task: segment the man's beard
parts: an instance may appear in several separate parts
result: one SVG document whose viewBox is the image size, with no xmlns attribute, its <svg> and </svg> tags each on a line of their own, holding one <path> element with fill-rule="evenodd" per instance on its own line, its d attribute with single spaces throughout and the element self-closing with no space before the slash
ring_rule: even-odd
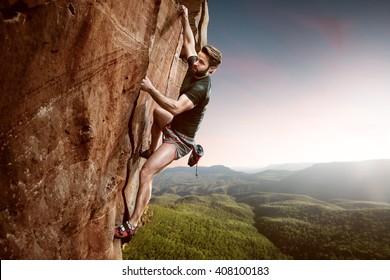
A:
<svg viewBox="0 0 390 280">
<path fill-rule="evenodd" d="M 208 67 L 208 68 L 202 71 L 197 70 L 193 69 L 192 70 L 193 73 L 195 77 L 205 77 L 203 76 L 207 75 L 208 72 L 210 67 Z"/>
</svg>

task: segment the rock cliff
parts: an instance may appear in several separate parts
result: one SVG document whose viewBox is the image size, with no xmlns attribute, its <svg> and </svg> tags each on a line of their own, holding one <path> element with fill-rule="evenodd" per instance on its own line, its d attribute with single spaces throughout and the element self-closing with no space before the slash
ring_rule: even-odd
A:
<svg viewBox="0 0 390 280">
<path fill-rule="evenodd" d="M 180 57 L 182 42 L 181 32 L 182 28 L 178 11 L 179 1 L 169 0 L 118 1 L 112 0 L 6 0 L 0 2 L 0 95 L 1 155 L 0 237 L 1 259 L 121 259 L 121 242 L 113 239 L 113 227 L 123 222 L 125 212 L 133 210 L 138 184 L 138 172 L 144 161 L 138 158 L 138 150 L 150 144 L 151 110 L 155 104 L 149 96 L 140 90 L 141 80 L 146 74 L 160 91 L 176 98 L 187 65 Z M 199 47 L 205 44 L 208 19 L 207 0 L 180 1 L 189 8 L 190 21 Z"/>
</svg>

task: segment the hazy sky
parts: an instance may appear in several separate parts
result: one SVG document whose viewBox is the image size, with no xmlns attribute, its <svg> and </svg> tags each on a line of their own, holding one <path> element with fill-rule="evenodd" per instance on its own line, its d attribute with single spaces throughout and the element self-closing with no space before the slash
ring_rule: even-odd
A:
<svg viewBox="0 0 390 280">
<path fill-rule="evenodd" d="M 208 43 L 216 46 L 223 54 L 223 64 L 212 77 L 212 96 L 202 125 L 197 136 L 197 142 L 203 145 L 205 152 L 200 164 L 207 166 L 221 164 L 231 167 L 261 167 L 268 164 L 296 162 L 324 162 L 390 158 L 390 0 L 360 0 L 245 0 L 239 1 L 209 0 L 210 20 L 208 30 Z M 174 165 L 186 165 L 186 158 Z"/>
</svg>

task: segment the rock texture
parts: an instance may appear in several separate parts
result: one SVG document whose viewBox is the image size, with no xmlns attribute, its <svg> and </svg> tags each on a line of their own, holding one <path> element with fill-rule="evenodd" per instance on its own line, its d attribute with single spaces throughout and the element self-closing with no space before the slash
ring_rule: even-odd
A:
<svg viewBox="0 0 390 280">
<path fill-rule="evenodd" d="M 147 74 L 159 90 L 173 97 L 177 95 L 187 64 L 179 57 L 182 45 L 181 32 L 182 27 L 178 12 L 179 1 L 170 0 L 118 1 L 112 0 L 8 0 L 0 2 L 0 141 L 1 170 L 0 185 L 0 242 L 2 259 L 121 259 L 121 242 L 113 239 L 113 227 L 123 222 L 124 216 L 133 210 L 138 186 L 138 171 L 143 162 L 137 155 L 139 148 L 148 146 L 151 123 L 151 110 L 155 104 L 147 94 L 140 91 L 140 84 L 143 77 Z M 189 8 L 191 24 L 196 35 L 198 48 L 205 43 L 208 18 L 207 9 L 207 0 L 180 1 Z"/>
</svg>

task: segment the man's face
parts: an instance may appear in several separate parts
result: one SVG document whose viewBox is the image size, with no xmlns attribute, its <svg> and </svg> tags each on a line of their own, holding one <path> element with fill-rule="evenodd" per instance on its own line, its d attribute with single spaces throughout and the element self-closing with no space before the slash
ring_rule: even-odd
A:
<svg viewBox="0 0 390 280">
<path fill-rule="evenodd" d="M 203 77 L 209 74 L 209 69 L 210 69 L 207 55 L 202 52 L 199 52 L 198 55 L 198 60 L 193 64 L 192 69 L 191 68 L 193 74 L 197 77 Z"/>
</svg>

